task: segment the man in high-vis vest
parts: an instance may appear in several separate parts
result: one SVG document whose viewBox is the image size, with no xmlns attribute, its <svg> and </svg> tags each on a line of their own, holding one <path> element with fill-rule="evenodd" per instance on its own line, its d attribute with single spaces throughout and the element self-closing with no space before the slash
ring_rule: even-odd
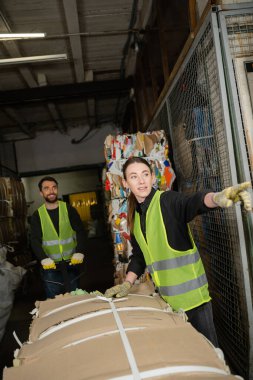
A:
<svg viewBox="0 0 253 380">
<path fill-rule="evenodd" d="M 41 179 L 38 185 L 40 193 L 44 200 L 44 204 L 35 211 L 31 219 L 31 246 L 36 258 L 41 262 L 41 272 L 47 298 L 54 298 L 56 295 L 75 290 L 79 287 L 79 271 L 78 264 L 82 264 L 84 259 L 85 239 L 84 227 L 78 213 L 75 208 L 62 201 L 58 200 L 58 182 L 52 177 L 48 176 Z"/>
</svg>

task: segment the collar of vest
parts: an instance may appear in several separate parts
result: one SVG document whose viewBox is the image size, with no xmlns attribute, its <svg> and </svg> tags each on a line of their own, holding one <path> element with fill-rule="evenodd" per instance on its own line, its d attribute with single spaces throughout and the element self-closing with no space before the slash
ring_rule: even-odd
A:
<svg viewBox="0 0 253 380">
<path fill-rule="evenodd" d="M 142 203 L 138 203 L 136 207 L 136 211 L 140 214 L 142 214 L 146 212 L 155 194 L 157 190 L 152 187 L 151 191 L 150 193 Z"/>
</svg>

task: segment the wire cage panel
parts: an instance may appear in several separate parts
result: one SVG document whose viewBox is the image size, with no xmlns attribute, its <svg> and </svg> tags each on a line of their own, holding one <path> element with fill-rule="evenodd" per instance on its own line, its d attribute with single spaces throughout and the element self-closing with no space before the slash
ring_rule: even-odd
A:
<svg viewBox="0 0 253 380">
<path fill-rule="evenodd" d="M 221 12 L 220 16 L 221 28 L 224 41 L 224 45 L 227 68 L 227 74 L 230 85 L 230 96 L 233 101 L 233 106 L 235 110 L 236 127 L 241 128 L 241 137 L 240 142 L 244 140 L 244 148 L 246 151 L 246 161 L 243 165 L 247 165 L 251 181 L 253 180 L 253 133 L 252 129 L 253 115 L 253 86 L 248 79 L 253 78 L 253 7 L 246 10 L 239 10 L 231 12 Z"/>
<path fill-rule="evenodd" d="M 173 147 L 173 158 L 180 191 L 190 194 L 198 190 L 209 189 L 217 191 L 233 184 L 236 177 L 234 161 L 230 162 L 233 155 L 232 137 L 230 127 L 227 123 L 225 105 L 226 99 L 222 98 L 221 80 L 224 71 L 217 58 L 218 51 L 216 30 L 213 24 L 214 17 L 210 15 L 201 29 L 168 93 L 167 100 L 168 116 Z M 249 352 L 250 348 L 244 278 L 241 255 L 244 238 L 238 225 L 238 211 L 237 206 L 229 209 L 218 209 L 202 216 L 197 217 L 191 224 L 191 229 L 203 260 L 206 270 L 213 302 L 214 316 L 220 344 L 224 351 L 230 364 L 241 376 L 247 378 L 249 370 Z"/>
<path fill-rule="evenodd" d="M 219 13 L 219 20 L 224 59 L 224 69 L 226 77 L 231 114 L 232 128 L 235 138 L 235 145 L 236 163 L 238 170 L 238 175 L 241 180 L 253 181 L 253 131 L 252 127 L 253 123 L 253 4 L 251 1 L 251 7 L 240 7 L 239 5 L 232 10 Z M 244 260 L 245 265 L 243 274 L 246 287 L 247 304 L 248 308 L 249 338 L 249 364 L 247 370 L 248 379 L 253 379 L 253 286 L 253 218 L 252 213 L 243 213 L 243 220 L 247 250 Z M 247 311 L 243 310 L 246 315 Z"/>
</svg>

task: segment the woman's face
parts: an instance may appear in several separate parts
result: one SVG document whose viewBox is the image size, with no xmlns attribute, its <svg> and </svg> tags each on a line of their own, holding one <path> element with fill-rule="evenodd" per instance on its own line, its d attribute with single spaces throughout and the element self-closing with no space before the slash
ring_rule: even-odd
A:
<svg viewBox="0 0 253 380">
<path fill-rule="evenodd" d="M 131 163 L 127 168 L 125 174 L 127 180 L 123 180 L 123 185 L 127 188 L 129 188 L 136 198 L 139 203 L 142 203 L 145 199 L 150 193 L 153 185 L 155 181 L 155 177 L 153 173 L 151 174 L 149 167 L 142 163 Z"/>
</svg>

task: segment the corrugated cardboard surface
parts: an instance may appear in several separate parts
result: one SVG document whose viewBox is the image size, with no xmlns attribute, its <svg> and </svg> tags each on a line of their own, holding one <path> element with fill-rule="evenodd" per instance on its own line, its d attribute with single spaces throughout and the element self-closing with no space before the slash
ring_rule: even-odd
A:
<svg viewBox="0 0 253 380">
<path fill-rule="evenodd" d="M 62 296 L 55 299 L 37 303 L 38 311 L 37 317 L 33 320 L 30 330 L 29 342 L 23 345 L 18 354 L 20 366 L 5 369 L 3 380 L 44 380 L 55 379 L 53 380 L 110 379 L 127 375 L 131 376 L 136 365 L 139 378 L 143 378 L 139 373 L 146 371 L 177 367 L 190 366 L 204 367 L 210 367 L 223 372 L 224 377 L 217 374 L 199 373 L 190 369 L 184 374 L 159 376 L 159 372 L 154 376 L 149 375 L 149 379 L 217 379 L 224 378 L 228 380 L 235 378 L 229 375 L 229 370 L 208 341 L 178 314 L 168 312 L 166 303 L 157 296 L 156 297 L 133 294 L 122 300 L 116 301 L 112 304 L 91 295 L 87 296 Z M 114 314 L 123 326 L 135 364 L 128 360 L 129 352 L 126 348 L 127 344 L 123 343 Z M 112 312 L 115 306 L 116 312 Z"/>
</svg>

